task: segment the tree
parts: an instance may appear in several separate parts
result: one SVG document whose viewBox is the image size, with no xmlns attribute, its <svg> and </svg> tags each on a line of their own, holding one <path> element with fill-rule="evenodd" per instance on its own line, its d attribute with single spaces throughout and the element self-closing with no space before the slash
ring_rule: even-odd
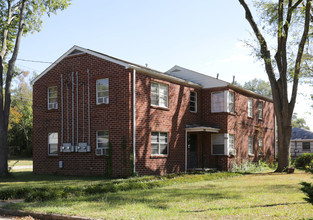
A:
<svg viewBox="0 0 313 220">
<path fill-rule="evenodd" d="M 11 103 L 11 85 L 12 79 L 15 75 L 15 63 L 18 55 L 21 42 L 21 38 L 30 32 L 40 31 L 42 23 L 41 17 L 47 13 L 48 17 L 51 13 L 55 13 L 59 10 L 63 10 L 70 4 L 70 0 L 53 0 L 55 1 L 47 0 L 0 0 L 0 92 L 0 167 L 0 176 L 6 176 L 8 171 L 8 166 L 7 162 L 8 158 L 8 147 L 7 142 L 10 107 Z M 8 62 L 6 62 L 6 58 L 10 56 Z"/>
<path fill-rule="evenodd" d="M 265 81 L 264 80 L 255 78 L 255 79 L 249 81 L 244 83 L 243 88 L 244 88 L 251 91 L 269 98 L 272 99 L 272 93 L 270 83 Z"/>
<path fill-rule="evenodd" d="M 305 119 L 301 118 L 299 118 L 297 117 L 297 113 L 294 113 L 292 117 L 292 127 L 302 128 L 308 130 L 310 130 L 309 126 L 306 123 Z"/>
<path fill-rule="evenodd" d="M 265 70 L 268 76 L 271 86 L 274 104 L 275 114 L 277 119 L 278 137 L 278 167 L 276 171 L 280 172 L 289 166 L 289 160 L 290 148 L 289 146 L 292 126 L 291 121 L 296 101 L 298 85 L 304 52 L 307 48 L 311 18 L 311 12 L 312 8 L 311 3 L 312 0 L 278 0 L 274 2 L 270 0 L 266 1 L 259 1 L 258 6 L 262 8 L 266 16 L 261 17 L 266 24 L 262 28 L 270 27 L 269 34 L 274 34 L 277 40 L 277 44 L 274 50 L 275 54 L 273 58 L 271 54 L 271 48 L 267 45 L 272 41 L 267 41 L 256 23 L 249 7 L 244 0 L 238 0 L 245 12 L 245 17 L 253 30 L 257 42 L 259 46 L 258 52 L 259 57 L 264 61 Z M 292 90 L 290 100 L 288 94 L 288 82 L 292 83 Z"/>
</svg>

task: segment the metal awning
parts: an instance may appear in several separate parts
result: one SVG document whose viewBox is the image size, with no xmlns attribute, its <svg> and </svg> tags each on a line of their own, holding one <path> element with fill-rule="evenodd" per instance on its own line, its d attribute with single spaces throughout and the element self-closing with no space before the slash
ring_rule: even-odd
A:
<svg viewBox="0 0 313 220">
<path fill-rule="evenodd" d="M 190 125 L 188 126 L 187 124 L 186 129 L 186 131 L 189 132 L 209 132 L 218 133 L 220 129 L 219 128 L 215 128 L 206 126 L 194 126 Z"/>
</svg>

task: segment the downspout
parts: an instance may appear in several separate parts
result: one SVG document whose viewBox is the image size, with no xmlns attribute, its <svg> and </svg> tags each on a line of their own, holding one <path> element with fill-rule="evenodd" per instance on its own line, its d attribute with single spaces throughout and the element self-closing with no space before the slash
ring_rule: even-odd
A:
<svg viewBox="0 0 313 220">
<path fill-rule="evenodd" d="M 132 96 L 133 104 L 132 109 L 133 109 L 132 113 L 133 117 L 133 175 L 137 174 L 136 173 L 136 93 L 136 71 L 137 70 L 133 69 L 133 85 L 132 92 L 133 98 Z"/>
<path fill-rule="evenodd" d="M 75 86 L 74 79 L 74 72 L 72 72 L 72 147 L 75 145 L 74 140 L 74 131 L 75 127 L 73 126 L 75 126 L 74 123 L 74 84 Z"/>
<path fill-rule="evenodd" d="M 77 104 L 76 108 L 77 114 L 77 123 L 76 121 L 77 125 L 77 129 L 76 127 L 77 131 L 76 131 L 77 133 L 77 141 L 76 143 L 78 147 L 79 139 L 79 115 L 78 106 L 79 102 L 78 91 L 78 85 L 79 87 L 78 82 L 78 72 L 76 72 L 76 94 L 77 98 L 76 103 Z"/>
<path fill-rule="evenodd" d="M 63 74 L 61 74 L 61 119 L 62 117 L 61 122 L 61 145 L 63 148 L 63 130 L 64 124 L 63 120 L 64 116 L 63 113 L 64 115 L 63 110 Z"/>
<path fill-rule="evenodd" d="M 185 129 L 185 173 L 187 173 L 187 165 L 188 161 L 187 158 L 188 160 L 187 156 L 188 150 L 187 152 L 188 142 L 188 138 L 187 134 L 188 136 L 187 129 Z"/>
<path fill-rule="evenodd" d="M 91 134 L 90 127 L 90 74 L 89 69 L 87 69 L 88 77 L 88 146 L 90 146 L 90 132 Z"/>
</svg>

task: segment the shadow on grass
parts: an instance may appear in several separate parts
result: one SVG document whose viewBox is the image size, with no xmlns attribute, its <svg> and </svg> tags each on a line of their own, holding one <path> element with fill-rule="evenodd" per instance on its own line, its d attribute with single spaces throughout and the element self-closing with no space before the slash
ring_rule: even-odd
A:
<svg viewBox="0 0 313 220">
<path fill-rule="evenodd" d="M 271 204 L 261 205 L 245 206 L 239 207 L 241 206 L 233 207 L 229 207 L 213 208 L 201 210 L 197 210 L 191 211 L 193 210 L 188 211 L 184 211 L 182 212 L 190 213 L 194 213 L 210 211 L 230 210 L 246 209 L 261 208 L 273 207 L 280 206 L 296 205 L 303 204 L 307 204 L 307 202 L 295 202 L 293 203 L 285 203 Z"/>
<path fill-rule="evenodd" d="M 232 194 L 216 192 L 216 190 L 210 190 L 206 187 L 200 188 L 199 187 L 194 189 L 175 189 L 157 188 L 149 190 L 133 190 L 125 192 L 108 193 L 86 196 L 76 197 L 69 199 L 60 199 L 52 201 L 31 203 L 23 203 L 10 205 L 9 208 L 22 209 L 27 207 L 38 208 L 46 208 L 51 206 L 56 207 L 74 207 L 82 204 L 87 203 L 88 209 L 94 209 L 95 206 L 104 210 L 110 210 L 119 209 L 125 205 L 140 204 L 152 209 L 165 210 L 169 209 L 174 204 L 185 200 L 190 202 L 194 199 L 203 203 L 225 199 L 242 199 L 238 192 L 236 195 Z"/>
</svg>

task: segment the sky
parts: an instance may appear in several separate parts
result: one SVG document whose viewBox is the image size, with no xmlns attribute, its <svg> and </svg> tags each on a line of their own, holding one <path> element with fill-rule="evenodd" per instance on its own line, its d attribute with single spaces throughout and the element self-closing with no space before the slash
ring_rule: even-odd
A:
<svg viewBox="0 0 313 220">
<path fill-rule="evenodd" d="M 242 84 L 255 78 L 263 79 L 268 81 L 262 62 L 256 60 L 250 49 L 246 47 L 243 41 L 252 39 L 251 28 L 246 20 L 243 8 L 237 0 L 221 0 L 217 1 L 209 0 L 131 0 L 73 0 L 71 5 L 67 9 L 49 17 L 44 17 L 42 31 L 30 34 L 23 38 L 18 59 L 38 61 L 53 62 L 75 45 L 90 49 L 115 57 L 152 68 L 161 71 L 166 71 L 175 65 L 177 65 L 215 77 L 219 72 L 219 79 L 232 82 L 234 75 L 236 81 Z M 310 87 L 301 85 L 295 112 L 301 117 L 305 118 L 309 125 L 313 130 L 313 121 L 310 114 L 311 108 L 309 93 L 312 92 Z M 50 64 L 17 60 L 17 66 L 21 69 L 39 73 L 45 70 Z"/>
</svg>

